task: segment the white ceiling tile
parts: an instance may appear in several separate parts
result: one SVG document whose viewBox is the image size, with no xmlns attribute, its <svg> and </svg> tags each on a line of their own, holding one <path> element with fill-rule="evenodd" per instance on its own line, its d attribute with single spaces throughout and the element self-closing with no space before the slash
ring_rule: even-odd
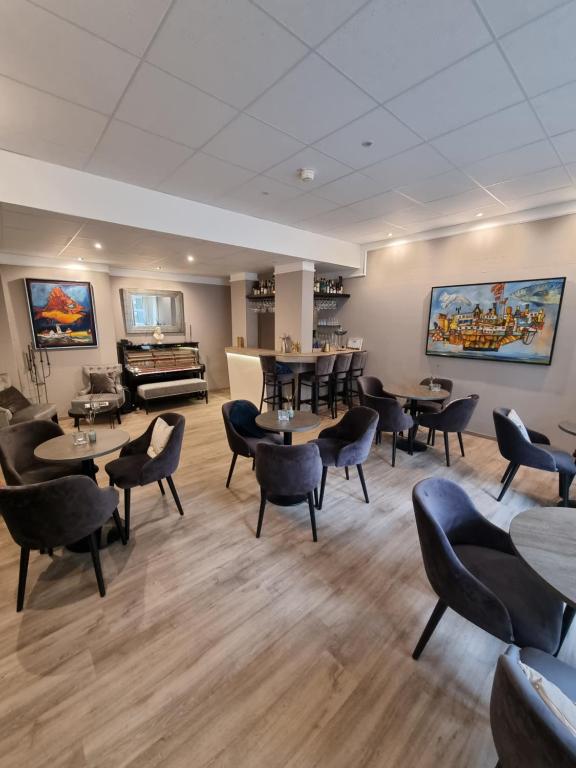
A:
<svg viewBox="0 0 576 768">
<path fill-rule="evenodd" d="M 312 148 L 308 147 L 294 156 L 268 170 L 265 174 L 283 182 L 298 187 L 301 191 L 314 189 L 342 176 L 349 174 L 352 169 L 335 160 L 326 156 Z M 303 168 L 316 170 L 316 175 L 313 181 L 302 182 L 298 176 L 298 170 Z"/>
<path fill-rule="evenodd" d="M 238 113 L 234 109 L 188 84 L 144 62 L 130 85 L 117 110 L 116 117 L 153 133 L 194 148 L 200 147 Z"/>
<path fill-rule="evenodd" d="M 90 34 L 42 9 L 21 0 L 0 0 L 0 73 L 80 104 L 107 113 L 111 113 L 135 69 L 138 62 L 137 58 Z"/>
<path fill-rule="evenodd" d="M 422 180 L 451 169 L 452 165 L 432 147 L 426 143 L 392 157 L 379 162 L 363 170 L 364 174 L 373 178 L 386 188 L 390 189 Z"/>
<path fill-rule="evenodd" d="M 361 168 L 372 164 L 421 143 L 421 139 L 386 110 L 379 107 L 316 143 L 316 147 L 327 154 L 355 168 Z M 372 146 L 368 147 L 361 146 L 363 141 L 373 141 Z"/>
<path fill-rule="evenodd" d="M 347 19 L 363 4 L 366 0 L 289 0 L 254 0 L 258 5 L 287 27 L 310 46 L 315 46 Z"/>
<path fill-rule="evenodd" d="M 505 202 L 535 194 L 540 194 L 567 186 L 571 184 L 571 180 L 567 173 L 563 167 L 557 167 L 527 175 L 517 179 L 503 182 L 499 184 L 493 185 L 488 188 L 496 197 Z"/>
<path fill-rule="evenodd" d="M 386 217 L 400 210 L 405 209 L 411 206 L 411 201 L 396 192 L 391 191 L 353 204 L 348 207 L 349 211 L 357 216 L 358 221 L 371 218 L 379 217 Z"/>
<path fill-rule="evenodd" d="M 476 186 L 472 180 L 459 171 L 455 170 L 400 188 L 399 191 L 416 200 L 423 203 L 458 194 L 473 188 Z"/>
<path fill-rule="evenodd" d="M 390 223 L 410 230 L 413 225 L 421 221 L 429 221 L 439 215 L 437 210 L 433 209 L 430 203 L 429 205 L 413 205 L 393 213 L 389 216 Z"/>
<path fill-rule="evenodd" d="M 316 189 L 317 195 L 340 205 L 347 205 L 376 195 L 382 192 L 380 185 L 375 181 L 359 172 L 355 172 L 347 176 L 342 177 Z"/>
<path fill-rule="evenodd" d="M 256 176 L 235 189 L 226 196 L 227 201 L 237 201 L 250 204 L 262 209 L 273 206 L 279 203 L 290 199 L 296 197 L 301 194 L 299 190 L 293 186 L 287 185 L 264 176 Z"/>
<path fill-rule="evenodd" d="M 69 238 L 76 234 L 83 224 L 83 220 L 72 216 L 67 216 L 50 212 L 43 212 L 32 209 L 17 210 L 14 206 L 3 204 L 1 210 L 2 225 L 6 229 L 15 229 L 28 231 L 51 238 Z"/>
<path fill-rule="evenodd" d="M 130 183 L 145 186 L 156 186 L 179 166 L 190 154 L 191 150 L 185 147 L 118 121 L 112 120 L 85 170 L 90 172 L 106 176 Z"/>
<path fill-rule="evenodd" d="M 534 142 L 545 137 L 542 129 L 528 104 L 524 103 L 507 108 L 493 115 L 481 119 L 467 126 L 460 128 L 434 140 L 432 144 L 436 147 L 448 158 L 458 165 L 469 164 L 486 157 Z"/>
<path fill-rule="evenodd" d="M 147 57 L 149 61 L 239 108 L 243 108 L 261 93 L 307 53 L 303 44 L 254 5 L 246 0 L 178 0 L 152 45 Z"/>
<path fill-rule="evenodd" d="M 257 172 L 263 171 L 303 149 L 304 145 L 291 137 L 243 113 L 226 127 L 222 131 L 203 147 L 203 151 L 224 160 Z"/>
<path fill-rule="evenodd" d="M 494 44 L 471 55 L 387 103 L 387 108 L 424 138 L 429 139 L 523 100 L 523 94 L 504 59 Z"/>
<path fill-rule="evenodd" d="M 396 227 L 380 217 L 376 218 L 334 229 L 331 234 L 336 237 L 345 240 L 360 243 L 367 243 L 401 237 L 406 234 L 405 228 Z"/>
<path fill-rule="evenodd" d="M 94 2 L 94 0 L 35 0 L 35 3 L 127 50 L 139 56 L 143 54 L 170 4 L 170 0 L 114 0 L 114 2 Z"/>
<path fill-rule="evenodd" d="M 0 76 L 0 148 L 34 157 L 46 161 L 80 168 L 86 162 L 106 125 L 107 118 L 100 114 Z"/>
<path fill-rule="evenodd" d="M 463 211 L 471 211 L 470 219 L 474 217 L 476 212 L 481 212 L 487 207 L 493 207 L 499 203 L 487 192 L 482 189 L 475 189 L 467 192 L 438 200 L 431 204 L 431 208 L 444 215 L 454 214 Z M 506 209 L 502 206 L 503 213 Z"/>
<path fill-rule="evenodd" d="M 270 208 L 269 212 L 273 220 L 285 223 L 293 223 L 302 220 L 303 216 L 312 217 L 333 210 L 337 207 L 334 203 L 310 193 L 305 193 L 289 200 L 285 200 L 275 206 Z"/>
<path fill-rule="evenodd" d="M 299 226 L 306 224 L 314 231 L 326 231 L 361 221 L 365 217 L 348 207 L 342 207 L 317 215 L 304 217 Z"/>
<path fill-rule="evenodd" d="M 576 128 L 576 81 L 533 98 L 532 103 L 544 125 L 545 129 L 552 135 Z"/>
<path fill-rule="evenodd" d="M 558 157 L 548 140 L 543 140 L 516 149 L 486 158 L 466 167 L 465 172 L 484 186 L 501 182 L 558 165 Z"/>
<path fill-rule="evenodd" d="M 507 203 L 507 206 L 510 211 L 522 211 L 537 208 L 544 206 L 557 204 L 563 202 L 571 202 L 576 201 L 576 186 L 572 185 L 557 189 L 512 200 Z"/>
<path fill-rule="evenodd" d="M 576 162 L 576 130 L 553 137 L 552 141 L 559 153 L 564 163 L 571 163 Z"/>
<path fill-rule="evenodd" d="M 7 228 L 2 232 L 1 245 L 2 249 L 14 253 L 41 256 L 55 256 L 61 249 L 65 247 L 67 240 L 66 236 L 50 236 L 45 233 L 39 232 Z"/>
<path fill-rule="evenodd" d="M 522 25 L 562 4 L 566 0 L 477 0 L 490 25 L 497 36 L 504 34 Z"/>
<path fill-rule="evenodd" d="M 500 40 L 503 48 L 529 96 L 532 96 L 574 80 L 576 72 L 576 47 L 574 43 L 576 32 L 576 3 L 569 3 L 545 16 L 509 34 Z"/>
<path fill-rule="evenodd" d="M 250 114 L 292 135 L 305 143 L 312 143 L 343 126 L 374 107 L 375 102 L 315 54 L 310 54 L 248 109 Z"/>
<path fill-rule="evenodd" d="M 188 160 L 169 178 L 161 185 L 160 189 L 165 192 L 194 200 L 205 201 L 211 201 L 227 193 L 234 188 L 249 180 L 255 174 L 251 172 L 199 152 Z"/>
<path fill-rule="evenodd" d="M 353 80 L 381 102 L 395 96 L 416 83 L 490 42 L 491 36 L 471 1 L 436 0 L 432 4 L 427 0 L 374 0 L 338 30 L 320 46 L 319 52 Z"/>
</svg>

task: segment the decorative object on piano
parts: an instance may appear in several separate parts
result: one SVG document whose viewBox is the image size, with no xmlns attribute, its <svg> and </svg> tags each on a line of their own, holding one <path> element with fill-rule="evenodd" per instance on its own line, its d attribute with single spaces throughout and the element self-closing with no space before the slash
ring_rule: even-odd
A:
<svg viewBox="0 0 576 768">
<path fill-rule="evenodd" d="M 36 350 L 32 344 L 29 344 L 27 350 L 24 354 L 24 360 L 26 368 L 26 372 L 32 383 L 36 388 L 37 394 L 37 403 L 48 402 L 46 380 L 50 377 L 51 369 L 48 353 L 45 349 Z"/>
<path fill-rule="evenodd" d="M 25 283 L 32 330 L 33 344 L 36 349 L 62 349 L 91 348 L 98 347 L 93 295 L 91 283 L 83 281 L 64 281 L 26 278 Z"/>
<path fill-rule="evenodd" d="M 182 291 L 156 290 L 138 290 L 120 289 L 123 315 L 126 333 L 130 335 L 139 334 L 153 336 L 159 326 L 161 334 L 185 334 L 183 295 Z"/>
<path fill-rule="evenodd" d="M 153 334 L 154 339 L 159 343 L 163 341 L 164 337 L 164 333 L 162 333 L 162 330 L 160 326 L 156 326 L 156 327 Z"/>
</svg>

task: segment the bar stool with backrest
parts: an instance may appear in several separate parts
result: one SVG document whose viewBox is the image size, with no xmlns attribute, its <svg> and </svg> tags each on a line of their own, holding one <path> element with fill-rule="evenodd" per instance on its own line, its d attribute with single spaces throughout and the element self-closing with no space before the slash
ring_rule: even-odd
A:
<svg viewBox="0 0 576 768">
<path fill-rule="evenodd" d="M 263 377 L 260 410 L 261 412 L 264 403 L 271 404 L 273 410 L 281 409 L 285 401 L 290 402 L 293 406 L 295 399 L 295 378 L 294 373 L 290 372 L 283 373 L 279 368 L 275 355 L 260 355 L 260 361 Z M 284 385 L 291 384 L 291 394 L 290 398 L 284 398 Z M 267 395 L 268 387 L 272 389 L 272 395 Z"/>
<path fill-rule="evenodd" d="M 367 351 L 356 351 L 353 352 L 351 364 L 348 373 L 348 383 L 349 405 L 350 408 L 354 406 L 354 398 L 359 395 L 357 383 L 359 377 L 363 375 L 366 363 L 367 355 Z"/>
<path fill-rule="evenodd" d="M 350 407 L 349 396 L 349 372 L 352 361 L 353 353 L 339 353 L 336 357 L 332 374 L 332 412 L 333 418 L 337 418 L 338 408 L 338 399 L 341 395 L 342 402 Z"/>
<path fill-rule="evenodd" d="M 302 404 L 310 404 L 312 412 L 318 413 L 318 407 L 321 402 L 325 402 L 332 411 L 332 373 L 334 366 L 336 355 L 323 354 L 316 357 L 315 367 L 313 371 L 307 371 L 303 372 L 298 375 L 298 408 L 300 409 Z M 306 399 L 302 398 L 302 389 L 303 385 L 309 387 L 311 391 L 310 398 Z M 322 387 L 326 388 L 325 394 L 322 394 Z"/>
</svg>

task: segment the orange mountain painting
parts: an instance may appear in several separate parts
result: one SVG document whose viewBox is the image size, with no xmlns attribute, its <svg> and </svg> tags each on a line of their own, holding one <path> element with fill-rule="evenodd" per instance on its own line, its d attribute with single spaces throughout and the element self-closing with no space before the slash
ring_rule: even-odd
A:
<svg viewBox="0 0 576 768">
<path fill-rule="evenodd" d="M 27 279 L 26 283 L 34 340 L 36 348 L 59 348 L 92 347 L 97 345 L 91 284 L 86 282 L 61 282 Z"/>
</svg>

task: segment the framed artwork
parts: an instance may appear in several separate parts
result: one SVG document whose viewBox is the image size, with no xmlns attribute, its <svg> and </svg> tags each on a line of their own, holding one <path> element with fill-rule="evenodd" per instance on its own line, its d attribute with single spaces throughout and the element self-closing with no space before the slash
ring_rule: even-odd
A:
<svg viewBox="0 0 576 768">
<path fill-rule="evenodd" d="M 32 330 L 33 342 L 36 349 L 66 349 L 91 348 L 98 347 L 92 286 L 89 282 L 75 281 L 61 281 L 25 278 L 25 282 Z"/>
<path fill-rule="evenodd" d="M 434 287 L 431 292 L 426 348 L 427 355 L 546 365 L 551 364 L 566 277 L 553 278 Z"/>
</svg>

